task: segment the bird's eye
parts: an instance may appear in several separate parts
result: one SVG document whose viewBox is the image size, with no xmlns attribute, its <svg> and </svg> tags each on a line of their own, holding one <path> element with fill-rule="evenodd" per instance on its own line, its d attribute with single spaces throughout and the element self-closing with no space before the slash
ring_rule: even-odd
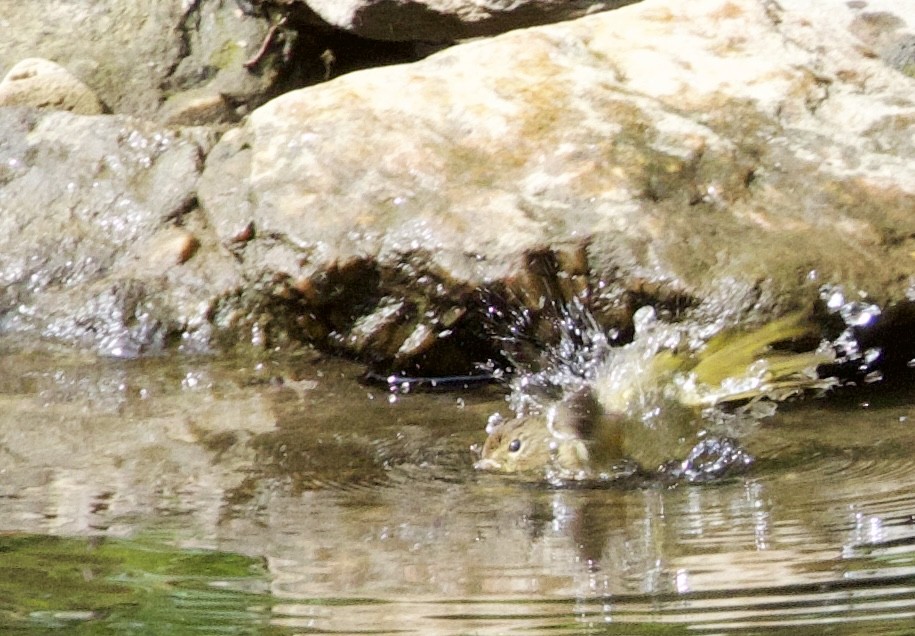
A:
<svg viewBox="0 0 915 636">
<path fill-rule="evenodd" d="M 521 447 L 521 439 L 514 439 L 509 443 L 508 447 L 508 451 L 513 453 L 519 451 Z"/>
</svg>

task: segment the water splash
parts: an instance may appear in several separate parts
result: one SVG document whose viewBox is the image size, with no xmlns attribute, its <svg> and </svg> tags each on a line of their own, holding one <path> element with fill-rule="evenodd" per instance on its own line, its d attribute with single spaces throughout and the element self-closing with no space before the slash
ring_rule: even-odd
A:
<svg viewBox="0 0 915 636">
<path fill-rule="evenodd" d="M 690 483 L 699 483 L 715 480 L 742 473 L 752 465 L 754 459 L 736 440 L 726 437 L 708 437 L 699 441 L 691 450 L 686 458 L 681 461 L 670 461 L 661 468 L 662 476 L 673 481 L 686 481 Z"/>
<path fill-rule="evenodd" d="M 534 363 L 518 357 L 509 346 L 505 354 L 516 366 L 506 385 L 512 390 L 507 399 L 518 417 L 512 420 L 491 419 L 486 429 L 490 437 L 482 453 L 488 467 L 509 472 L 545 469 L 547 476 L 585 480 L 604 473 L 604 461 L 622 457 L 634 459 L 646 468 L 666 467 L 665 475 L 688 481 L 700 481 L 746 467 L 753 459 L 728 436 L 741 429 L 741 422 L 754 422 L 774 414 L 774 403 L 801 392 L 827 389 L 835 384 L 835 378 L 818 376 L 818 367 L 835 359 L 827 341 L 811 352 L 809 339 L 819 333 L 806 312 L 795 312 L 750 330 L 725 329 L 709 338 L 698 337 L 702 327 L 691 322 L 671 323 L 659 319 L 654 307 L 644 306 L 633 315 L 634 335 L 630 342 L 619 345 L 580 301 L 575 299 L 567 305 L 553 305 L 552 342 L 544 343 Z M 504 341 L 529 337 L 518 330 L 529 321 L 530 315 L 522 309 Z M 807 341 L 806 352 L 798 353 L 772 346 Z M 664 462 L 689 455 L 672 467 Z M 553 427 L 554 418 L 560 423 L 561 435 Z M 543 453 L 544 446 L 561 452 Z"/>
<path fill-rule="evenodd" d="M 489 368 L 494 377 L 503 381 L 510 388 L 509 403 L 517 414 L 541 412 L 549 402 L 561 399 L 563 395 L 594 384 L 605 362 L 615 348 L 618 331 L 603 329 L 588 308 L 576 297 L 566 304 L 541 298 L 538 310 L 549 309 L 548 321 L 553 341 L 548 342 L 534 335 L 539 314 L 526 307 L 508 309 L 491 304 L 487 308 L 492 336 L 502 344 L 501 352 L 510 365 L 511 369 Z"/>
<path fill-rule="evenodd" d="M 820 296 L 829 312 L 840 317 L 846 327 L 832 343 L 837 355 L 836 362 L 848 366 L 853 366 L 865 376 L 873 371 L 873 367 L 881 359 L 882 349 L 878 347 L 861 348 L 858 331 L 875 325 L 882 313 L 879 306 L 866 302 L 867 295 L 862 292 L 858 292 L 859 300 L 848 300 L 844 288 L 838 285 L 824 285 L 820 290 Z"/>
<path fill-rule="evenodd" d="M 816 350 L 805 354 L 768 355 L 766 348 L 776 342 L 792 339 L 810 328 L 802 314 L 787 317 L 763 327 L 760 331 L 734 335 L 730 345 L 726 337 L 723 344 L 696 336 L 698 327 L 690 323 L 669 323 L 659 319 L 653 306 L 640 307 L 633 315 L 634 338 L 626 344 L 615 344 L 613 334 L 602 330 L 596 319 L 580 301 L 576 299 L 567 306 L 560 307 L 555 326 L 559 339 L 553 344 L 541 343 L 543 350 L 536 369 L 529 362 L 507 354 L 517 370 L 507 383 L 511 391 L 509 402 L 517 414 L 540 412 L 546 404 L 584 389 L 591 390 L 605 410 L 645 420 L 660 416 L 664 403 L 677 402 L 692 408 L 710 407 L 727 402 L 770 398 L 779 402 L 802 390 L 830 388 L 834 383 L 831 378 L 818 378 L 817 365 L 833 361 L 832 343 L 822 341 Z M 701 363 L 712 355 L 725 358 L 712 367 L 713 382 Z M 756 359 L 748 359 L 747 348 L 760 351 Z M 516 325 L 509 338 L 518 336 Z M 709 346 L 720 349 L 709 354 Z M 732 351 L 734 360 L 727 359 Z"/>
</svg>

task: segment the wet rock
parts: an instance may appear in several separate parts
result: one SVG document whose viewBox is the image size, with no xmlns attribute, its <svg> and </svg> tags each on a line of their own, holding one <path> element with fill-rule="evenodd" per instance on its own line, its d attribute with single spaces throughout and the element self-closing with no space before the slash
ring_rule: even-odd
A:
<svg viewBox="0 0 915 636">
<path fill-rule="evenodd" d="M 178 99 L 184 91 L 205 90 L 212 96 L 223 95 L 229 106 L 217 113 L 219 119 L 237 119 L 247 108 L 263 102 L 282 74 L 282 47 L 268 52 L 254 73 L 242 63 L 257 51 L 270 26 L 267 15 L 244 13 L 235 3 L 212 0 L 193 2 L 170 0 L 147 6 L 115 0 L 76 4 L 59 0 L 24 3 L 16 0 L 0 0 L 0 74 L 24 58 L 37 56 L 55 61 L 92 89 L 113 112 L 154 117 L 165 99 Z M 175 116 L 176 106 L 172 106 L 166 114 L 176 122 L 186 123 L 193 118 Z"/>
<path fill-rule="evenodd" d="M 825 3 L 786 10 L 753 0 L 705 0 L 684 5 L 650 0 L 615 11 L 454 47 L 415 64 L 356 73 L 319 86 L 283 95 L 255 111 L 242 127 L 223 137 L 208 159 L 198 195 L 220 243 L 233 250 L 248 280 L 286 279 L 282 292 L 340 348 L 407 366 L 446 357 L 440 349 L 472 321 L 446 324 L 445 316 L 472 306 L 477 287 L 526 288 L 541 275 L 530 269 L 530 253 L 569 253 L 554 270 L 555 284 L 609 309 L 595 312 L 624 330 L 633 308 L 649 302 L 679 311 L 689 307 L 710 320 L 810 302 L 826 282 L 868 292 L 877 304 L 902 299 L 910 289 L 915 235 L 915 167 L 911 162 L 915 112 L 911 80 L 867 49 L 850 29 L 858 8 Z M 882 4 L 903 22 L 915 9 L 910 2 Z M 536 284 L 527 295 L 537 303 Z"/>
<path fill-rule="evenodd" d="M 0 329 L 87 344 L 108 355 L 127 356 L 160 349 L 170 343 L 189 339 L 207 324 L 206 314 L 213 297 L 239 284 L 231 258 L 221 251 L 195 211 L 195 191 L 204 155 L 215 140 L 205 129 L 165 130 L 151 124 L 120 116 L 79 116 L 69 113 L 0 108 L 0 127 L 4 132 L 0 153 L 0 269 Z"/>
<path fill-rule="evenodd" d="M 514 29 L 575 18 L 590 13 L 618 7 L 634 0 L 599 0 L 523 0 L 519 2 L 505 2 L 501 0 L 374 0 L 299 0 L 330 24 L 368 38 L 383 40 L 416 40 L 438 42 L 490 35 Z"/>
<path fill-rule="evenodd" d="M 86 115 L 100 114 L 104 111 L 104 107 L 93 92 L 84 84 L 59 65 L 40 58 L 28 58 L 16 64 L 0 82 L 0 106 L 26 106 L 59 110 L 64 110 Z"/>
</svg>

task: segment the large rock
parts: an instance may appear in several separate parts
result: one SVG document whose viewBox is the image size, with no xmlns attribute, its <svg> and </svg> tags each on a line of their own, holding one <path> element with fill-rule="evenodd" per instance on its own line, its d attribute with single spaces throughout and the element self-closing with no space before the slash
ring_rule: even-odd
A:
<svg viewBox="0 0 915 636">
<path fill-rule="evenodd" d="M 840 285 L 881 305 L 912 294 L 915 252 L 915 82 L 872 46 L 855 26 L 888 24 L 896 41 L 912 30 L 904 16 L 915 16 L 915 2 L 831 3 L 700 0 L 686 4 L 648 0 L 613 12 L 461 45 L 416 64 L 355 73 L 320 86 L 286 94 L 254 112 L 244 126 L 225 136 L 209 156 L 200 191 L 200 200 L 220 241 L 235 252 L 249 279 L 282 281 L 280 297 L 297 304 L 316 334 L 324 332 L 340 347 L 407 365 L 459 328 L 473 290 L 481 285 L 530 285 L 532 254 L 554 251 L 559 284 L 590 288 L 611 311 L 606 318 L 620 322 L 641 302 L 698 309 L 710 317 L 731 316 L 811 301 L 823 285 Z M 894 20 L 873 20 L 876 11 L 892 13 Z"/>
<path fill-rule="evenodd" d="M 517 1 L 493 0 L 299 0 L 330 24 L 368 38 L 383 40 L 416 40 L 437 42 L 490 35 L 514 29 L 575 18 L 590 13 L 618 7 L 637 0 L 523 0 Z"/>
</svg>

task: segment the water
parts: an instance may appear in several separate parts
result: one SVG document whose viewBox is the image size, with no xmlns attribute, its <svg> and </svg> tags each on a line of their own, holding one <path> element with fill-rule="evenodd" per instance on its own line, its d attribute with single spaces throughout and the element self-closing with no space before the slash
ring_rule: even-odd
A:
<svg viewBox="0 0 915 636">
<path fill-rule="evenodd" d="M 793 403 L 751 430 L 742 441 L 758 460 L 745 475 L 699 486 L 628 483 L 559 487 L 474 471 L 472 446 L 481 444 L 488 415 L 507 406 L 499 389 L 396 394 L 357 382 L 362 368 L 307 353 L 286 356 L 102 360 L 46 348 L 29 350 L 7 344 L 0 373 L 0 633 L 85 634 L 538 634 L 909 633 L 915 624 L 915 416 L 911 381 L 878 384 L 823 400 Z"/>
</svg>

